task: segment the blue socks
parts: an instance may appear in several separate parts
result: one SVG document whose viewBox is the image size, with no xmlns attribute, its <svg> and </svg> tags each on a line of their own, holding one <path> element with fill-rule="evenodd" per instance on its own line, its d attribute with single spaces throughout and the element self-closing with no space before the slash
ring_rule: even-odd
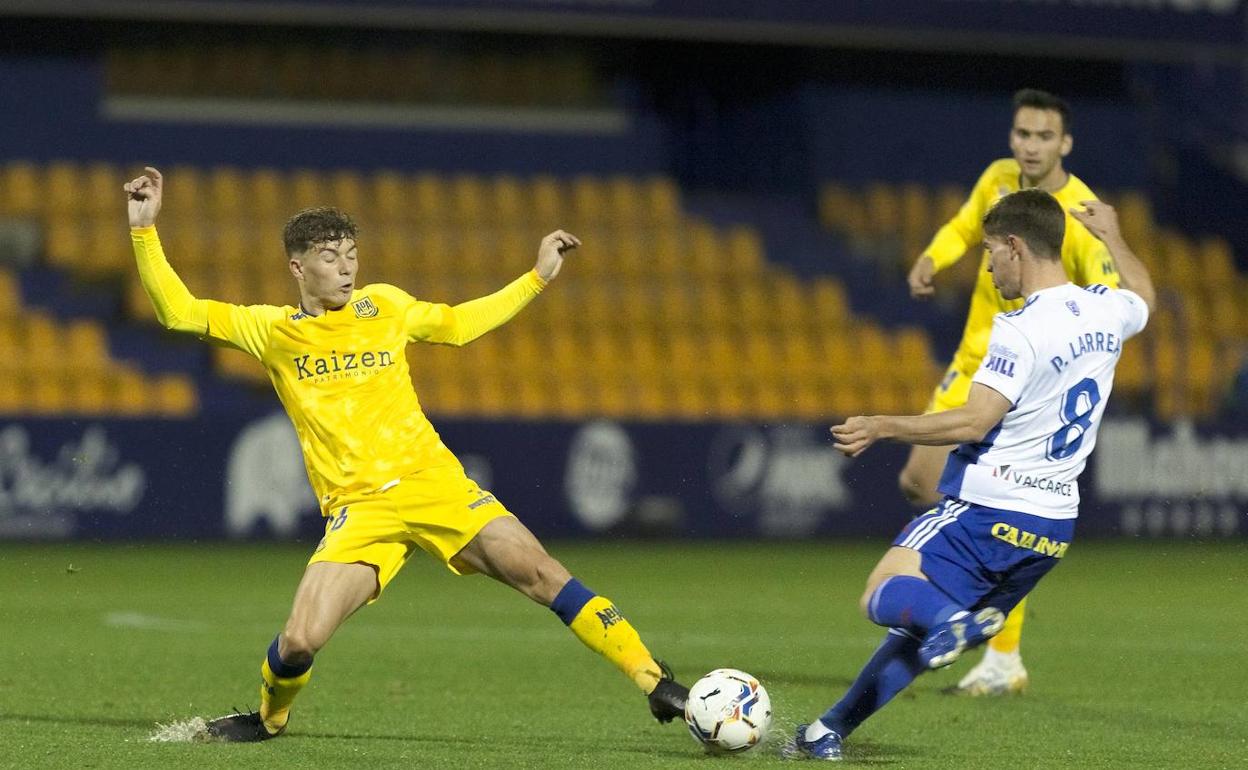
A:
<svg viewBox="0 0 1248 770">
<path fill-rule="evenodd" d="M 948 619 L 963 608 L 953 602 L 951 598 L 927 580 L 909 576 L 892 576 L 881 583 L 872 595 L 868 604 L 867 615 L 872 622 L 885 627 L 910 629 L 921 635 Z"/>
<path fill-rule="evenodd" d="M 866 719 L 881 708 L 927 668 L 917 655 L 920 642 L 913 634 L 899 629 L 890 629 L 884 640 L 862 670 L 843 698 L 820 718 L 821 723 L 845 738 Z"/>
<path fill-rule="evenodd" d="M 597 595 L 587 588 L 576 578 L 571 578 L 563 587 L 551 603 L 550 608 L 562 621 L 566 625 L 570 625 L 586 604 Z"/>
<path fill-rule="evenodd" d="M 275 676 L 284 679 L 299 677 L 310 669 L 312 665 L 311 659 L 305 664 L 291 664 L 284 661 L 279 655 L 279 636 L 273 640 L 267 654 L 268 666 Z"/>
</svg>

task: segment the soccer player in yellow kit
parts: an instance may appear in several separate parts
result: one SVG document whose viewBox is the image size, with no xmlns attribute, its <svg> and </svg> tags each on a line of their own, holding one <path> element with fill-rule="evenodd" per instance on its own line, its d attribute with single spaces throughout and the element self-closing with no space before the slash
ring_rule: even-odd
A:
<svg viewBox="0 0 1248 770">
<path fill-rule="evenodd" d="M 989 208 L 1004 195 L 1025 188 L 1039 188 L 1052 194 L 1068 214 L 1061 256 L 1066 275 L 1077 285 L 1103 284 L 1117 289 L 1119 275 L 1107 247 L 1069 213 L 1082 202 L 1097 199 L 1088 186 L 1062 166 L 1073 145 L 1070 109 L 1062 99 L 1043 91 L 1025 88 L 1014 95 L 1014 114 L 1009 143 L 1013 158 L 996 160 L 985 170 L 956 216 L 942 227 L 909 273 L 908 280 L 912 296 L 925 299 L 935 292 L 933 277 L 971 252 L 981 253 L 982 221 Z M 973 377 L 985 355 L 994 315 L 1021 307 L 1021 300 L 1004 300 L 994 286 L 984 252 L 961 342 L 926 411 L 942 412 L 965 405 Z M 997 695 L 1024 691 L 1029 679 L 1018 650 L 1026 603 L 1025 598 L 1010 614 L 1002 631 L 989 641 L 982 661 L 958 683 L 956 690 L 969 695 Z M 913 446 L 898 481 L 902 491 L 913 504 L 930 508 L 941 501 L 937 486 L 951 447 Z"/>
<path fill-rule="evenodd" d="M 261 360 L 299 436 L 307 471 L 328 525 L 296 591 L 290 616 L 263 659 L 260 711 L 223 716 L 208 723 L 208 736 L 224 741 L 259 741 L 284 732 L 293 700 L 311 676 L 313 659 L 348 615 L 377 598 L 416 548 L 425 550 L 457 574 L 484 573 L 552 609 L 581 641 L 607 658 L 646 694 L 651 713 L 664 723 L 682 714 L 688 692 L 649 652 L 634 629 L 610 600 L 588 589 L 545 551 L 534 535 L 491 494 L 473 483 L 424 415 L 411 382 L 404 348 L 412 341 L 463 345 L 511 319 L 561 271 L 565 253 L 581 245 L 576 236 L 557 230 L 542 239 L 535 267 L 494 294 L 454 306 L 419 301 L 395 286 L 376 284 L 357 287 L 356 227 L 348 216 L 330 207 L 301 211 L 285 225 L 284 242 L 289 267 L 299 290 L 299 306 L 241 306 L 193 297 L 167 261 L 154 225 L 162 203 L 163 176 L 150 166 L 145 174 L 125 184 L 132 240 L 141 280 L 163 326 L 243 350 Z"/>
</svg>

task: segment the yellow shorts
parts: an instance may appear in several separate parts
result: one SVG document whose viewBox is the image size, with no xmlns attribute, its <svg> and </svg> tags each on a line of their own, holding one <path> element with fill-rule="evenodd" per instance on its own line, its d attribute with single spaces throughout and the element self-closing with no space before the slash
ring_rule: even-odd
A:
<svg viewBox="0 0 1248 770">
<path fill-rule="evenodd" d="M 325 534 L 308 562 L 362 563 L 374 566 L 378 573 L 379 588 L 375 600 L 417 547 L 424 549 L 458 575 L 468 571 L 452 565 L 451 561 L 492 519 L 512 515 L 493 495 L 468 478 L 460 466 L 445 466 L 423 470 L 404 477 L 395 485 L 376 492 L 349 496 L 341 499 L 327 520 Z"/>
<path fill-rule="evenodd" d="M 925 413 L 942 412 L 965 405 L 968 399 L 974 373 L 969 374 L 952 366 L 946 373 L 940 385 L 934 390 L 932 398 Z"/>
</svg>

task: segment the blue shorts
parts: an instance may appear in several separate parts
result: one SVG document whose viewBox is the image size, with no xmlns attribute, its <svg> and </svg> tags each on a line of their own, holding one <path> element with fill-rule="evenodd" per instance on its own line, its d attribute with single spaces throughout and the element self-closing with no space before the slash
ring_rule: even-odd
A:
<svg viewBox="0 0 1248 770">
<path fill-rule="evenodd" d="M 931 511 L 916 518 L 905 527 L 892 544 L 917 550 L 921 555 L 921 569 L 930 581 L 964 608 L 994 607 L 1008 613 L 1066 553 L 1074 532 L 1075 519 L 1055 520 L 1029 514 L 987 507 L 947 497 Z"/>
</svg>

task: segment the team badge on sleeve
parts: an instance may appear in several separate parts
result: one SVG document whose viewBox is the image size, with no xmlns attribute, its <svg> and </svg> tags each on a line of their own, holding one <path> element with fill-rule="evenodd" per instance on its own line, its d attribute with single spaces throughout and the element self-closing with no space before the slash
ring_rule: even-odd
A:
<svg viewBox="0 0 1248 770">
<path fill-rule="evenodd" d="M 378 315 L 379 310 L 369 297 L 366 297 L 353 303 L 353 308 L 357 318 L 372 318 Z"/>
</svg>

